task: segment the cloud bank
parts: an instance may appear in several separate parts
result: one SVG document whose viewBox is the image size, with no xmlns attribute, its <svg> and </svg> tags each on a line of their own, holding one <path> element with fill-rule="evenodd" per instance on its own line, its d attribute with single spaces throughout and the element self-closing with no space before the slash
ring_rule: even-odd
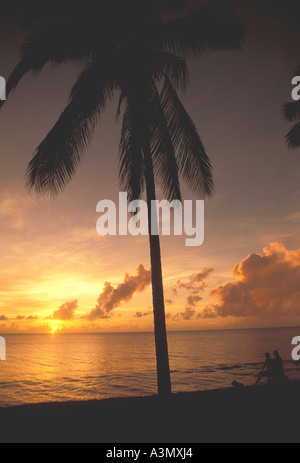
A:
<svg viewBox="0 0 300 463">
<path fill-rule="evenodd" d="M 283 244 L 277 243 L 272 243 L 264 249 L 263 254 L 258 254 L 254 253 L 245 258 L 242 262 L 236 265 L 232 271 L 232 275 L 236 280 L 219 287 L 211 292 L 211 296 L 218 299 L 218 304 L 207 306 L 203 312 L 199 314 L 199 318 L 236 317 L 274 317 L 300 315 L 300 249 L 293 251 L 288 251 Z"/>
</svg>

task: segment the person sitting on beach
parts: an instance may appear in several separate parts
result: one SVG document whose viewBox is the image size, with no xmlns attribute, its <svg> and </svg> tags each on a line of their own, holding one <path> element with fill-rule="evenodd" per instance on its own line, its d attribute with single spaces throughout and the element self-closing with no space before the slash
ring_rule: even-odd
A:
<svg viewBox="0 0 300 463">
<path fill-rule="evenodd" d="M 244 384 L 240 383 L 235 380 L 234 380 L 232 384 L 233 387 L 237 389 L 242 389 L 244 388 Z"/>
<path fill-rule="evenodd" d="M 274 380 L 278 382 L 286 379 L 284 372 L 283 360 L 282 360 L 278 351 L 274 351 L 274 356 L 272 370 L 272 375 L 274 379 Z"/>
<path fill-rule="evenodd" d="M 256 385 L 258 385 L 262 379 L 263 378 L 268 378 L 269 383 L 270 382 L 273 376 L 273 361 L 270 354 L 268 353 L 266 353 L 265 358 L 266 356 L 266 360 L 263 369 L 259 375 Z"/>
</svg>

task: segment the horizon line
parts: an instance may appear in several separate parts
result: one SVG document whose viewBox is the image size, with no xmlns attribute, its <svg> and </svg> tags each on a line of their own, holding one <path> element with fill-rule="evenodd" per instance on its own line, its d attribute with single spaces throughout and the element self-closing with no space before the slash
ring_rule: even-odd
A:
<svg viewBox="0 0 300 463">
<path fill-rule="evenodd" d="M 128 331 L 94 332 L 63 332 L 58 330 L 54 333 L 50 332 L 38 332 L 34 333 L 30 332 L 6 333 L 1 333 L 0 331 L 0 336 L 24 335 L 49 335 L 53 336 L 60 335 L 112 335 L 116 334 L 120 335 L 124 334 L 154 334 L 154 331 Z M 243 331 L 254 330 L 291 329 L 300 329 L 300 325 L 298 326 L 286 326 L 264 327 L 238 328 L 203 329 L 191 330 L 174 330 L 168 331 L 168 334 L 175 333 L 188 333 L 209 332 L 232 331 Z"/>
</svg>

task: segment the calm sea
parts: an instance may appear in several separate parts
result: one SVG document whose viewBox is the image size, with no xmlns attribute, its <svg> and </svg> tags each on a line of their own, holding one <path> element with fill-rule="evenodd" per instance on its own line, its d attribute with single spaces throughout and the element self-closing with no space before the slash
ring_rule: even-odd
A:
<svg viewBox="0 0 300 463">
<path fill-rule="evenodd" d="M 152 334 L 91 334 L 85 335 L 58 334 L 54 335 L 5 335 L 7 346 L 7 360 L 0 363 L 0 407 L 20 404 L 59 401 L 82 400 L 151 395 L 156 393 L 156 379 L 154 337 Z M 169 344 L 173 391 L 178 392 L 229 387 L 234 379 L 247 385 L 253 384 L 264 360 L 264 353 L 278 349 L 285 361 L 286 374 L 291 379 L 300 379 L 300 366 L 291 360 L 291 341 L 296 336 L 300 336 L 300 329 L 294 328 L 275 329 L 199 332 L 182 332 L 169 334 Z"/>
</svg>

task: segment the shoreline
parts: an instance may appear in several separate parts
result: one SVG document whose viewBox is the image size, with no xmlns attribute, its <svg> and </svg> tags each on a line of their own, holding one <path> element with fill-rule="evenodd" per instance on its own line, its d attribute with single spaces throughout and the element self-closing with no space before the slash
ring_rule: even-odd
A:
<svg viewBox="0 0 300 463">
<path fill-rule="evenodd" d="M 136 443 L 246 443 L 293 443 L 300 442 L 299 428 L 300 408 L 299 398 L 300 388 L 300 381 L 291 381 L 280 385 L 273 384 L 254 387 L 232 388 L 175 394 L 164 400 L 156 396 L 97 400 L 78 402 L 56 402 L 14 406 L 0 409 L 0 443 L 103 443 L 107 444 Z"/>
</svg>

